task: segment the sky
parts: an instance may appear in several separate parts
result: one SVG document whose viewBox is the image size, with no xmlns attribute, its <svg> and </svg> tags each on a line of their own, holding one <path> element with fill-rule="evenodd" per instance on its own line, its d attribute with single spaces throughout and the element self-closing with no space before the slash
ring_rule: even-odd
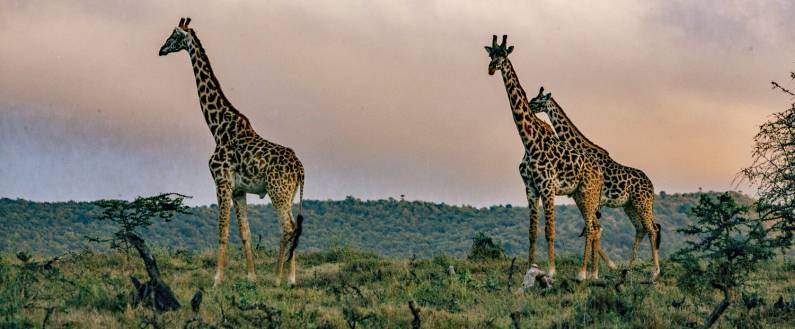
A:
<svg viewBox="0 0 795 329">
<path fill-rule="evenodd" d="M 3 1 L 0 9 L 0 197 L 53 201 L 130 198 L 170 191 L 193 195 L 192 204 L 210 204 L 216 201 L 207 161 L 215 145 L 201 113 L 189 59 L 185 51 L 160 58 L 156 53 L 182 17 L 190 16 L 224 91 L 263 138 L 293 148 L 306 168 L 306 199 L 339 199 L 350 196 L 366 199 L 399 198 L 481 206 L 499 204 L 525 205 L 524 188 L 517 169 L 523 153 L 501 77 L 487 75 L 488 57 L 483 48 L 494 34 L 507 34 L 515 49 L 510 57 L 528 94 L 534 95 L 541 84 L 550 91 L 579 128 L 620 163 L 646 171 L 658 190 L 670 193 L 703 190 L 753 189 L 733 182 L 738 171 L 751 163 L 752 139 L 760 124 L 772 113 L 786 109 L 792 100 L 769 88 L 772 79 L 791 87 L 788 75 L 795 67 L 795 4 L 791 1 L 616 1 L 567 4 L 559 1 L 195 1 Z M 250 202 L 268 202 L 251 196 Z"/>
</svg>

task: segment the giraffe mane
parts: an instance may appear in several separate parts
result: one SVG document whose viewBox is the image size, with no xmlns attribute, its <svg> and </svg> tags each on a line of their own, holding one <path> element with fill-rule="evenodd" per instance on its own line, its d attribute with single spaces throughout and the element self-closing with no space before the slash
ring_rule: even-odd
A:
<svg viewBox="0 0 795 329">
<path fill-rule="evenodd" d="M 219 97 L 226 99 L 228 106 L 228 110 L 237 115 L 241 117 L 246 123 L 250 128 L 251 126 L 250 122 L 247 117 L 235 108 L 228 99 L 222 89 L 220 83 L 212 70 L 211 69 L 211 74 L 209 74 L 211 81 L 217 86 Z M 199 55 L 204 62 L 211 67 L 210 61 L 208 56 L 203 46 L 194 29 L 188 27 L 187 31 L 199 49 L 198 50 Z"/>
<path fill-rule="evenodd" d="M 560 115 L 564 116 L 565 118 L 570 124 L 571 129 L 573 129 L 575 134 L 577 134 L 586 142 L 599 152 L 605 155 L 609 155 L 609 152 L 597 144 L 592 141 L 582 133 L 579 129 L 568 116 L 562 108 L 557 102 L 550 94 L 552 93 L 548 94 L 549 100 L 553 103 L 555 107 L 558 111 Z"/>
</svg>

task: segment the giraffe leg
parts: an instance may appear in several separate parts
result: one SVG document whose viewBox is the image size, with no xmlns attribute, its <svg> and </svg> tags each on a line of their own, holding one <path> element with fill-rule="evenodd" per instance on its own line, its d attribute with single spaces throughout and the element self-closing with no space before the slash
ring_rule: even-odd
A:
<svg viewBox="0 0 795 329">
<path fill-rule="evenodd" d="M 644 226 L 637 211 L 633 205 L 628 205 L 624 207 L 625 214 L 626 213 L 634 227 L 636 232 L 635 237 L 631 251 L 629 265 L 631 267 L 635 260 L 637 255 L 637 251 L 646 233 Z"/>
<path fill-rule="evenodd" d="M 573 196 L 576 204 L 580 211 L 584 221 L 585 234 L 586 240 L 584 246 L 582 262 L 581 267 L 576 277 L 576 281 L 583 281 L 587 279 L 587 267 L 589 259 L 593 262 L 597 251 L 594 247 L 594 239 L 596 218 L 595 215 L 596 210 L 595 203 L 582 193 L 579 192 Z M 582 188 L 587 191 L 588 186 L 584 185 Z"/>
<path fill-rule="evenodd" d="M 537 195 L 531 190 L 527 188 L 528 209 L 529 213 L 529 228 L 528 237 L 529 241 L 528 258 L 528 268 L 533 264 L 535 255 L 535 250 L 537 238 L 538 225 L 539 221 L 539 211 L 538 213 L 539 201 Z"/>
<path fill-rule="evenodd" d="M 298 245 L 300 236 L 303 231 L 303 217 L 300 209 L 303 198 L 303 174 L 301 174 L 298 179 L 298 183 L 290 198 L 288 215 L 292 220 L 292 202 L 299 188 L 301 189 L 301 194 L 299 204 L 299 215 L 295 218 L 292 235 L 291 243 L 289 247 L 289 252 L 288 256 L 290 260 L 290 270 L 288 278 L 288 282 L 292 284 L 296 284 L 296 266 L 297 260 L 296 249 Z"/>
<path fill-rule="evenodd" d="M 654 265 L 651 276 L 652 281 L 660 274 L 660 268 L 658 255 L 657 242 L 658 237 L 657 230 L 654 224 L 652 202 L 647 202 L 642 208 L 638 209 L 644 228 L 649 237 L 652 257 Z"/>
<path fill-rule="evenodd" d="M 637 251 L 639 248 L 640 244 L 645 236 L 646 235 L 645 230 L 646 229 L 640 228 L 641 229 L 636 228 L 636 232 L 635 237 L 631 251 L 629 265 L 631 266 L 634 261 L 636 260 L 637 256 Z"/>
<path fill-rule="evenodd" d="M 597 249 L 598 253 L 601 258 L 601 259 L 605 261 L 606 265 L 609 269 L 613 270 L 617 268 L 617 266 L 614 262 L 610 260 L 608 256 L 601 247 L 601 245 L 599 242 L 599 248 Z M 601 240 L 601 229 L 599 233 L 599 237 Z"/>
<path fill-rule="evenodd" d="M 578 281 L 585 281 L 587 278 L 587 267 L 589 258 L 593 259 L 594 252 L 593 251 L 593 229 L 587 229 L 586 236 L 586 240 L 584 246 L 583 257 L 580 269 L 575 279 Z"/>
<path fill-rule="evenodd" d="M 295 285 L 296 283 L 296 257 L 295 252 L 293 249 L 290 259 L 290 265 L 288 277 L 288 283 Z"/>
<path fill-rule="evenodd" d="M 280 216 L 282 225 L 282 237 L 280 243 L 278 264 L 277 285 L 281 284 L 284 273 L 284 267 L 287 262 L 288 253 L 290 252 L 290 246 L 294 237 L 294 225 L 290 219 L 286 216 Z M 295 284 L 295 272 L 294 263 L 291 257 L 290 262 L 290 267 L 288 275 L 288 284 Z M 287 221 L 284 220 L 285 217 L 287 217 Z"/>
<path fill-rule="evenodd" d="M 606 266 L 610 269 L 612 270 L 617 268 L 617 266 L 614 262 L 610 260 L 606 252 L 602 249 L 600 244 L 599 243 L 599 248 L 593 249 L 593 250 L 597 252 L 600 258 L 606 262 Z M 586 228 L 584 226 L 583 229 L 580 235 L 580 237 L 581 237 L 585 236 L 586 232 Z M 600 217 L 596 216 L 597 220 L 598 221 Z M 601 231 L 599 232 L 600 236 L 599 236 L 601 239 Z"/>
<path fill-rule="evenodd" d="M 554 193 L 547 193 L 543 199 L 543 203 L 545 218 L 545 235 L 548 247 L 548 268 L 547 274 L 550 278 L 554 276 L 555 272 L 555 256 L 554 252 L 555 228 L 555 216 Z"/>
<path fill-rule="evenodd" d="M 597 280 L 599 277 L 599 260 L 600 254 L 604 259 L 604 253 L 601 247 L 601 235 L 602 231 L 601 227 L 598 222 L 595 224 L 595 228 L 594 237 L 592 243 L 592 256 L 591 260 L 592 264 L 592 269 L 591 276 L 592 274 L 592 279 Z M 608 263 L 608 267 L 611 262 L 607 258 L 605 263 Z"/>
<path fill-rule="evenodd" d="M 281 285 L 282 280 L 283 276 L 285 259 L 285 254 L 288 250 L 289 236 L 292 225 L 284 222 L 284 216 L 280 213 L 279 217 L 282 225 L 282 236 L 280 242 L 277 264 L 277 277 L 276 284 L 277 286 Z"/>
<path fill-rule="evenodd" d="M 247 265 L 247 277 L 252 282 L 256 281 L 256 273 L 251 244 L 250 231 L 249 223 L 247 217 L 247 210 L 246 193 L 241 193 L 233 196 L 234 207 L 236 219 L 238 224 L 242 242 L 244 249 Z"/>
<path fill-rule="evenodd" d="M 599 229 L 599 233 L 598 237 L 599 239 L 598 243 L 599 245 L 597 249 L 598 254 L 601 258 L 601 259 L 605 261 L 606 265 L 609 269 L 613 270 L 617 268 L 616 264 L 612 261 L 609 258 L 607 254 L 601 247 L 601 225 L 598 225 Z M 601 217 L 599 209 L 597 209 L 597 214 L 596 218 L 597 224 Z M 600 195 L 600 199 L 601 201 L 601 197 Z"/>
<path fill-rule="evenodd" d="M 217 266 L 217 270 L 214 279 L 214 287 L 223 282 L 225 262 L 225 253 L 228 242 L 230 215 L 230 210 L 232 194 L 231 184 L 225 182 L 217 183 L 217 191 L 219 219 L 219 250 Z"/>
<path fill-rule="evenodd" d="M 297 224 L 293 219 L 291 209 L 288 208 L 286 217 L 292 225 L 290 230 L 285 230 L 289 237 L 289 239 L 286 245 L 287 251 L 286 249 L 285 256 L 289 261 L 289 269 L 288 276 L 287 280 L 289 284 L 294 285 L 296 284 L 296 258 L 295 251 L 297 240 L 298 229 Z"/>
<path fill-rule="evenodd" d="M 295 284 L 295 270 L 294 251 L 292 245 L 296 236 L 296 226 L 292 219 L 291 210 L 291 204 L 289 199 L 278 197 L 272 198 L 275 209 L 276 208 L 282 228 L 282 237 L 280 243 L 278 259 L 277 278 L 276 284 L 280 286 L 284 273 L 284 267 L 289 258 L 290 267 L 288 275 L 288 284 Z"/>
</svg>

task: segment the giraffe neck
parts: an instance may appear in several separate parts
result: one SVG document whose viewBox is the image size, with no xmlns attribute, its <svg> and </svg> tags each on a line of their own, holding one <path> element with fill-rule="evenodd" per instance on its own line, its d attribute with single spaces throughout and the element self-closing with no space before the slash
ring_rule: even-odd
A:
<svg viewBox="0 0 795 329">
<path fill-rule="evenodd" d="M 211 67 L 209 59 L 196 34 L 193 29 L 188 29 L 189 35 L 188 51 L 191 61 L 196 81 L 198 94 L 202 111 L 206 122 L 217 143 L 220 144 L 225 143 L 247 131 L 251 130 L 251 126 L 247 118 L 233 107 L 223 92 L 219 83 Z"/>
<path fill-rule="evenodd" d="M 521 85 L 514 69 L 510 61 L 506 57 L 504 67 L 501 72 L 505 87 L 511 106 L 514 121 L 525 148 L 528 149 L 533 145 L 533 141 L 543 132 L 545 127 L 551 131 L 546 123 L 539 119 L 529 111 L 529 103 L 526 94 Z"/>
<path fill-rule="evenodd" d="M 607 151 L 591 141 L 582 133 L 565 113 L 560 105 L 552 97 L 551 101 L 554 105 L 548 113 L 551 122 L 560 140 L 579 148 L 587 149 L 606 155 L 610 155 Z"/>
</svg>

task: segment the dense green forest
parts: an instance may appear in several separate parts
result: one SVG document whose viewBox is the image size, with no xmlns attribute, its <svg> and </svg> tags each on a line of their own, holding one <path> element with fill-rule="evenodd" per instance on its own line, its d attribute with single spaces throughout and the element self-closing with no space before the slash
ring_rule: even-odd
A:
<svg viewBox="0 0 795 329">
<path fill-rule="evenodd" d="M 443 255 L 463 257 L 471 245 L 471 239 L 478 231 L 499 239 L 508 255 L 526 256 L 528 224 L 527 208 L 502 205 L 480 208 L 414 201 L 388 200 L 365 201 L 349 197 L 338 201 L 304 201 L 305 224 L 299 252 L 313 252 L 326 250 L 333 246 L 345 246 L 389 256 L 407 258 L 416 255 L 423 258 Z M 113 232 L 112 223 L 97 221 L 99 211 L 93 202 L 34 202 L 17 199 L 0 199 L 0 253 L 10 253 L 20 251 L 41 255 L 54 255 L 83 249 L 102 250 L 103 246 L 86 241 L 85 236 L 106 236 Z M 149 244 L 166 248 L 199 251 L 215 248 L 217 244 L 217 208 L 213 205 L 191 208 L 190 214 L 177 216 L 170 222 L 156 224 L 142 233 Z M 682 246 L 684 238 L 675 230 L 691 222 L 689 209 L 698 202 L 698 193 L 678 194 L 663 194 L 656 196 L 654 208 L 656 221 L 662 225 L 663 235 L 661 254 L 667 256 Z M 602 209 L 603 247 L 615 260 L 627 259 L 635 233 L 634 229 L 620 209 Z M 561 255 L 581 253 L 583 241 L 579 236 L 583 226 L 579 212 L 574 205 L 558 205 L 556 211 L 556 247 Z M 250 205 L 249 215 L 254 243 L 266 249 L 276 249 L 280 230 L 273 208 L 269 205 Z M 237 224 L 232 223 L 230 236 L 233 246 L 240 246 Z M 746 196 L 735 194 L 740 203 L 749 204 L 752 200 Z M 641 247 L 642 257 L 649 254 L 647 238 Z M 539 233 L 539 248 L 546 248 L 543 233 Z M 545 251 L 537 255 L 543 259 Z"/>
</svg>

